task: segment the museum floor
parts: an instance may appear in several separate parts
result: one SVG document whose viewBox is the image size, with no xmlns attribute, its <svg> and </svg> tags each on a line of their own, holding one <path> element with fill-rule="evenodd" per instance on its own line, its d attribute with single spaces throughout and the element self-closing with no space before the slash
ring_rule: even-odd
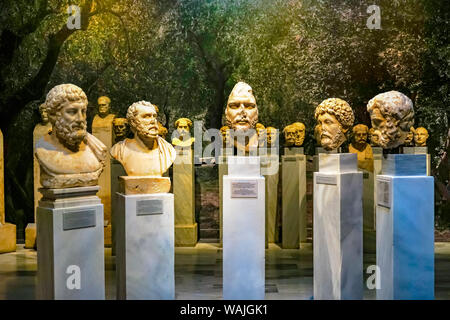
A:
<svg viewBox="0 0 450 320">
<path fill-rule="evenodd" d="M 175 272 L 176 290 L 176 299 L 188 299 L 192 300 L 211 299 L 222 299 L 222 251 L 216 244 L 200 243 L 194 248 L 176 248 Z M 312 245 L 300 250 L 280 249 L 277 245 L 271 244 L 266 252 L 266 299 L 311 299 L 313 294 L 313 286 Z M 23 248 L 23 245 L 19 245 L 16 253 L 0 254 L 0 300 L 9 299 L 35 299 L 36 275 L 36 251 Z M 450 242 L 435 243 L 435 299 L 450 299 Z M 106 299 L 115 299 L 115 258 L 111 256 L 111 249 L 107 248 L 105 252 L 106 280 Z M 375 263 L 375 254 L 364 254 L 364 268 Z M 365 288 L 364 299 L 375 299 L 375 291 Z M 364 275 L 365 279 L 369 275 Z"/>
</svg>

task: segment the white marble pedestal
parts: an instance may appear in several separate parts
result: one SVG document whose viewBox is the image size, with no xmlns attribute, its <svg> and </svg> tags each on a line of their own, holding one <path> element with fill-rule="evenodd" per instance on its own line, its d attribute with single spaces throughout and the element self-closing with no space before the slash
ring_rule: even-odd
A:
<svg viewBox="0 0 450 320">
<path fill-rule="evenodd" d="M 237 300 L 264 299 L 265 295 L 265 180 L 260 173 L 260 157 L 245 157 L 233 156 L 228 158 L 228 175 L 223 176 L 223 298 Z"/>
<path fill-rule="evenodd" d="M 169 300 L 175 298 L 174 259 L 174 194 L 166 193 L 128 195 L 117 193 L 118 213 L 116 217 L 116 264 L 117 298 L 122 300 L 127 299 L 142 300 Z"/>
<path fill-rule="evenodd" d="M 314 173 L 314 218 L 313 231 L 314 299 L 318 300 L 363 299 L 363 213 L 362 202 L 363 180 L 362 173 L 357 171 L 357 154 L 344 153 L 346 154 L 319 154 L 319 172 Z"/>
<path fill-rule="evenodd" d="M 406 154 L 426 154 L 426 166 L 427 164 L 426 172 L 429 177 L 431 174 L 431 158 L 429 153 L 428 155 L 428 147 L 424 146 L 426 147 L 404 147 L 403 149 L 403 153 Z"/>
<path fill-rule="evenodd" d="M 110 191 L 111 197 L 111 217 L 112 239 L 112 255 L 115 256 L 116 254 L 116 227 L 115 222 L 117 214 L 118 208 L 117 201 L 117 194 L 120 190 L 119 177 L 121 176 L 125 176 L 126 174 L 125 170 L 120 162 L 112 158 L 111 161 L 111 193 Z"/>
<path fill-rule="evenodd" d="M 427 176 L 426 154 L 392 154 L 383 160 L 383 171 L 377 178 L 377 264 L 380 269 L 380 287 L 377 291 L 377 299 L 434 299 L 434 178 Z"/>
<path fill-rule="evenodd" d="M 37 276 L 38 280 L 37 293 L 37 299 L 77 300 L 105 300 L 104 251 L 104 237 L 103 206 L 96 194 L 100 187 L 96 186 L 60 189 L 39 189 L 43 196 L 37 209 L 37 250 L 38 269 Z"/>
</svg>

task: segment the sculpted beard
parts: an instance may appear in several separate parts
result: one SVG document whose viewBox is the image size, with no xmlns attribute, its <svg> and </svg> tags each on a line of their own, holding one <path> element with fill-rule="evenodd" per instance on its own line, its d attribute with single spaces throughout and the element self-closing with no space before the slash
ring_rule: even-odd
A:
<svg viewBox="0 0 450 320">
<path fill-rule="evenodd" d="M 148 138 L 156 138 L 158 132 L 158 128 L 156 123 L 153 125 L 149 125 L 147 126 L 143 123 L 138 121 L 134 121 L 136 133 L 141 137 Z M 152 128 L 153 130 L 155 132 L 152 132 Z"/>
<path fill-rule="evenodd" d="M 332 142 L 322 143 L 323 145 L 321 146 L 326 147 L 326 146 L 331 150 L 333 150 L 340 146 L 342 142 L 346 140 L 346 137 L 343 131 L 341 130 L 340 130 L 335 134 L 337 135 L 332 136 L 326 133 L 322 133 L 322 135 L 321 137 L 325 136 L 329 138 L 331 141 Z"/>
<path fill-rule="evenodd" d="M 56 135 L 60 142 L 70 149 L 75 151 L 78 150 L 79 146 L 81 142 L 85 141 L 87 133 L 86 129 L 87 125 L 85 121 L 68 123 L 61 117 L 57 115 L 55 123 L 55 129 Z"/>
<path fill-rule="evenodd" d="M 248 122 L 250 125 L 250 129 L 255 127 L 258 122 L 258 117 L 256 117 L 252 120 L 245 116 L 238 116 L 235 121 L 233 125 L 233 123 L 227 113 L 226 118 L 226 122 L 227 126 L 228 126 L 234 130 L 237 130 L 235 124 L 239 122 L 244 120 Z"/>
<path fill-rule="evenodd" d="M 402 134 L 400 130 L 392 123 L 390 123 L 383 129 L 385 130 L 375 130 L 374 134 L 378 137 L 378 144 L 384 148 L 389 147 L 390 142 L 395 141 L 396 141 L 400 138 Z"/>
</svg>

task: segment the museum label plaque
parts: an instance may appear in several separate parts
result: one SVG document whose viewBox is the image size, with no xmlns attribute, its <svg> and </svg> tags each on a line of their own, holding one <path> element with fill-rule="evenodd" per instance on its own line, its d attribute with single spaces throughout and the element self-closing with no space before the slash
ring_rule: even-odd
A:
<svg viewBox="0 0 450 320">
<path fill-rule="evenodd" d="M 377 181 L 377 203 L 378 205 L 383 207 L 390 208 L 391 206 L 391 195 L 390 197 L 391 181 L 388 179 L 384 179 L 378 178 Z"/>
<path fill-rule="evenodd" d="M 141 200 L 137 201 L 136 206 L 136 214 L 137 216 L 148 215 L 163 214 L 163 201 L 160 199 L 150 199 L 146 200 Z"/>
<path fill-rule="evenodd" d="M 257 181 L 255 180 L 240 180 L 236 181 L 232 181 L 231 184 L 231 198 L 258 198 L 258 188 Z"/>
<path fill-rule="evenodd" d="M 330 176 L 318 175 L 316 178 L 317 185 L 318 184 L 324 184 L 333 185 L 337 185 L 337 180 L 336 176 Z"/>
<path fill-rule="evenodd" d="M 63 213 L 63 230 L 82 229 L 80 228 L 96 227 L 96 210 L 84 210 L 86 211 L 81 211 L 67 212 Z"/>
</svg>

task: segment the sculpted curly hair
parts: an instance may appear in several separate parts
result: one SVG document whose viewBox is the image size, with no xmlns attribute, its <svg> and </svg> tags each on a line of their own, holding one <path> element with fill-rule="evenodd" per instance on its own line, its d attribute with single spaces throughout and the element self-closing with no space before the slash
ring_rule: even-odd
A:
<svg viewBox="0 0 450 320">
<path fill-rule="evenodd" d="M 140 106 L 145 106 L 154 108 L 157 114 L 159 110 L 157 106 L 150 103 L 151 102 L 143 101 L 144 100 L 133 103 L 129 108 L 128 108 L 126 116 L 127 120 L 129 124 L 132 129 L 136 127 L 136 123 L 135 119 L 138 114 L 138 111 L 137 107 Z"/>
<path fill-rule="evenodd" d="M 349 129 L 353 124 L 354 120 L 354 116 L 353 111 L 350 106 L 347 102 L 341 99 L 337 98 L 328 98 L 318 105 L 315 111 L 315 119 L 318 119 L 319 116 L 323 114 L 328 113 L 335 116 L 338 121 L 344 129 Z"/>
<path fill-rule="evenodd" d="M 46 97 L 45 108 L 47 112 L 52 123 L 56 122 L 55 121 L 55 117 L 58 112 L 62 107 L 62 104 L 67 101 L 77 101 L 81 100 L 83 102 L 87 105 L 88 102 L 87 97 L 83 90 L 79 87 L 75 85 L 71 84 L 62 84 L 54 87 L 50 90 Z"/>
</svg>

